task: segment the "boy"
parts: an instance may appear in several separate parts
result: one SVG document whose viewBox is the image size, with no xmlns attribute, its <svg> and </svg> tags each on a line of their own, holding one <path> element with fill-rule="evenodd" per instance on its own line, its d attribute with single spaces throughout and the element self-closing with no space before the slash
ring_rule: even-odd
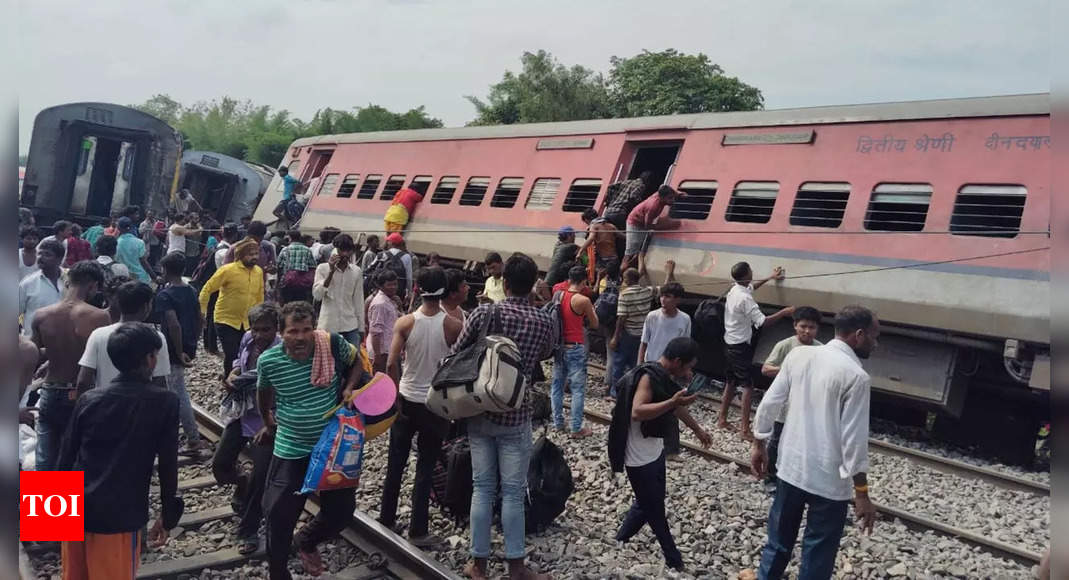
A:
<svg viewBox="0 0 1069 580">
<path fill-rule="evenodd" d="M 155 320 L 165 334 L 170 362 L 170 373 L 167 378 L 168 388 L 179 396 L 181 425 L 186 437 L 186 446 L 182 453 L 198 454 L 206 443 L 201 440 L 186 385 L 185 369 L 192 366 L 192 360 L 196 355 L 198 339 L 201 333 L 201 322 L 197 292 L 183 280 L 184 259 L 179 253 L 169 253 L 161 259 L 160 264 L 163 270 L 166 285 L 158 293 L 154 302 Z"/>
<path fill-rule="evenodd" d="M 775 379 L 785 358 L 795 348 L 801 346 L 822 346 L 822 342 L 816 339 L 821 319 L 821 313 L 813 307 L 803 306 L 796 309 L 793 315 L 795 335 L 781 340 L 775 345 L 762 367 L 761 371 L 764 376 Z M 774 483 L 776 479 L 775 474 L 775 466 L 778 455 L 778 446 L 787 413 L 787 404 L 783 409 L 775 421 L 773 433 L 768 444 L 769 466 L 768 483 Z"/>
<path fill-rule="evenodd" d="M 379 236 L 374 234 L 371 234 L 366 237 L 367 248 L 362 256 L 359 266 L 360 266 L 361 271 L 366 272 L 369 266 L 373 263 L 375 259 L 381 251 L 381 240 Z"/>
<path fill-rule="evenodd" d="M 660 293 L 661 308 L 648 313 L 644 323 L 638 351 L 637 364 L 660 360 L 669 342 L 678 337 L 689 337 L 691 333 L 691 320 L 688 314 L 679 310 L 678 306 L 684 295 L 683 285 L 677 282 L 669 282 L 662 287 Z M 681 461 L 679 443 L 679 430 L 678 423 L 672 420 L 665 435 L 667 439 L 665 449 L 668 461 Z"/>
<path fill-rule="evenodd" d="M 617 308 L 617 318 L 608 347 L 612 370 L 610 374 L 609 399 L 614 401 L 616 397 L 615 383 L 629 370 L 635 366 L 645 321 L 654 299 L 659 298 L 660 288 L 652 285 L 646 286 L 640 284 L 641 278 L 637 269 L 630 268 L 622 274 L 624 285 L 619 294 Z M 668 259 L 665 264 L 666 277 L 665 284 L 674 282 L 675 262 Z"/>
<path fill-rule="evenodd" d="M 610 461 L 613 472 L 626 471 L 635 496 L 635 500 L 616 534 L 616 541 L 627 542 L 648 523 L 662 549 L 668 566 L 678 571 L 683 569 L 682 557 L 674 542 L 665 513 L 666 477 L 663 439 L 681 420 L 691 429 L 704 447 L 709 448 L 712 438 L 699 426 L 686 409 L 696 398 L 678 385 L 691 380 L 699 349 L 697 343 L 687 335 L 669 341 L 657 360 L 642 365 L 634 371 L 641 374 L 634 389 L 628 384 L 614 410 L 609 436 Z"/>
<path fill-rule="evenodd" d="M 752 440 L 750 425 L 751 403 L 753 382 L 751 368 L 755 349 L 752 343 L 753 329 L 763 327 L 793 314 L 794 308 L 788 307 L 766 317 L 751 294 L 770 280 L 781 280 L 785 277 L 783 268 L 778 266 L 770 277 L 754 282 L 751 268 L 747 262 L 739 262 L 732 267 L 731 274 L 735 283 L 726 295 L 724 319 L 725 335 L 724 334 L 726 372 L 724 392 L 718 417 L 718 428 L 728 429 L 727 416 L 737 387 L 743 390 L 740 432 L 744 440 Z"/>
<path fill-rule="evenodd" d="M 61 549 L 64 578 L 106 578 L 110 580 L 132 580 L 136 578 L 141 546 L 140 532 L 147 524 L 150 511 L 149 489 L 153 464 L 157 457 L 162 513 L 148 532 L 150 543 L 159 547 L 167 541 L 168 531 L 176 526 L 183 511 L 183 502 L 178 496 L 177 442 L 179 403 L 175 394 L 152 384 L 151 379 L 163 342 L 152 326 L 141 323 L 124 323 L 109 334 L 105 350 L 119 373 L 116 381 L 81 395 L 76 402 L 58 464 L 58 469 L 84 471 L 85 488 L 84 507 L 84 542 L 63 542 Z"/>
<path fill-rule="evenodd" d="M 506 297 L 504 292 L 502 275 L 503 271 L 503 261 L 501 255 L 496 252 L 489 252 L 485 258 L 484 263 L 489 276 L 486 280 L 483 292 L 477 296 L 481 303 L 491 302 L 496 303 L 503 301 Z"/>
</svg>

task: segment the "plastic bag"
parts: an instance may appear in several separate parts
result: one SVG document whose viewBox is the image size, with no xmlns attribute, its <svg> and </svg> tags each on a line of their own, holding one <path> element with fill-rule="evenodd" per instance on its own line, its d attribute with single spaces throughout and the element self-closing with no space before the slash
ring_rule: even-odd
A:
<svg viewBox="0 0 1069 580">
<path fill-rule="evenodd" d="M 359 414 L 346 406 L 337 411 L 334 417 L 327 425 L 312 452 L 308 468 L 301 490 L 302 494 L 319 491 L 358 487 L 363 457 L 363 449 L 365 438 L 365 426 Z"/>
</svg>

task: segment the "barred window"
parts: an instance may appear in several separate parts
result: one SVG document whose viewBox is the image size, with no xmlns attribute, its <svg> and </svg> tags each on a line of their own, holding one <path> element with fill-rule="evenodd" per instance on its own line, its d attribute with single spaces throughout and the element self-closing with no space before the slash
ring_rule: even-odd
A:
<svg viewBox="0 0 1069 580">
<path fill-rule="evenodd" d="M 806 182 L 801 185 L 796 196 L 790 217 L 790 225 L 815 227 L 836 228 L 840 226 L 843 218 L 849 197 L 851 188 L 850 183 L 838 182 Z"/>
<path fill-rule="evenodd" d="M 924 227 L 933 189 L 930 184 L 908 184 L 884 183 L 876 186 L 871 197 L 864 222 L 864 229 L 875 231 L 921 231 Z"/>
<path fill-rule="evenodd" d="M 726 220 L 734 222 L 759 223 L 766 223 L 770 221 L 779 189 L 779 183 L 768 181 L 744 181 L 738 183 L 735 188 L 726 213 Z"/>
</svg>

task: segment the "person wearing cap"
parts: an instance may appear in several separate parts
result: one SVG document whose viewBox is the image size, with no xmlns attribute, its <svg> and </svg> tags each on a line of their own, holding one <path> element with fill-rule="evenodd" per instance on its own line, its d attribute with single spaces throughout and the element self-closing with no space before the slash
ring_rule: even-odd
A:
<svg viewBox="0 0 1069 580">
<path fill-rule="evenodd" d="M 553 286 L 567 279 L 569 270 L 575 263 L 579 248 L 575 242 L 576 238 L 576 233 L 573 227 L 569 225 L 564 225 L 558 231 L 558 240 L 555 245 L 549 267 L 546 272 L 546 285 Z"/>
<path fill-rule="evenodd" d="M 115 259 L 127 267 L 131 275 L 138 280 L 145 283 L 151 283 L 152 279 L 148 272 L 153 271 L 147 260 L 147 250 L 144 242 L 135 234 L 133 221 L 128 217 L 120 217 L 117 223 L 117 227 L 119 234 L 116 247 Z"/>
<path fill-rule="evenodd" d="M 390 234 L 386 237 L 387 249 L 386 251 L 395 255 L 400 254 L 400 259 L 405 271 L 405 280 L 399 281 L 400 295 L 407 298 L 411 290 L 414 279 L 413 274 L 413 269 L 412 256 L 407 250 L 405 241 L 400 233 L 395 232 Z"/>
<path fill-rule="evenodd" d="M 388 234 L 396 232 L 402 232 L 414 213 L 417 205 L 422 201 L 424 192 L 415 189 L 419 184 L 413 183 L 410 187 L 402 189 L 397 193 L 387 211 L 384 218 L 385 226 L 385 230 Z"/>
</svg>

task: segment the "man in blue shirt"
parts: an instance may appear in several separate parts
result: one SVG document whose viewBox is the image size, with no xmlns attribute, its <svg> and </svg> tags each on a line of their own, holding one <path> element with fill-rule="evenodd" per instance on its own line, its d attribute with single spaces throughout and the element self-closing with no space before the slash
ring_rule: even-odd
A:
<svg viewBox="0 0 1069 580">
<path fill-rule="evenodd" d="M 273 212 L 276 217 L 282 217 L 285 208 L 289 201 L 293 199 L 295 191 L 300 184 L 300 180 L 288 174 L 288 168 L 283 166 L 278 169 L 278 173 L 283 182 L 283 190 L 282 199 L 276 207 Z"/>
<path fill-rule="evenodd" d="M 116 252 L 115 256 L 116 260 L 126 265 L 132 276 L 142 282 L 149 283 L 153 280 L 149 272 L 153 271 L 147 260 L 147 254 L 145 243 L 134 234 L 133 221 L 128 217 L 123 217 L 118 220 L 117 224 L 120 235 L 118 239 Z"/>
</svg>

